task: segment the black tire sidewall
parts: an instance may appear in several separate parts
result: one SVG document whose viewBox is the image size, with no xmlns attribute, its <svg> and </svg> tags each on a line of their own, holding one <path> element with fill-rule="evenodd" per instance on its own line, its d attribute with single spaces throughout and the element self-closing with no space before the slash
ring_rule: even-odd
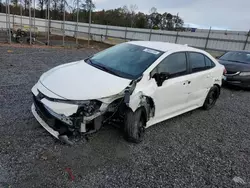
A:
<svg viewBox="0 0 250 188">
<path fill-rule="evenodd" d="M 219 88 L 217 86 L 213 86 L 209 91 L 205 100 L 205 101 L 203 105 L 203 109 L 208 110 L 214 107 L 218 98 L 219 92 Z M 213 104 L 211 106 L 208 102 L 209 98 L 209 96 L 212 92 L 216 92 L 217 95 L 215 99 L 213 100 L 215 100 Z"/>
<path fill-rule="evenodd" d="M 137 109 L 134 113 L 131 109 L 127 109 L 124 121 L 124 127 L 125 139 L 129 141 L 134 143 L 138 143 L 142 141 L 144 137 L 146 131 L 142 132 L 140 137 L 138 136 L 140 124 L 142 122 L 145 129 L 146 122 L 142 117 L 142 109 Z"/>
</svg>

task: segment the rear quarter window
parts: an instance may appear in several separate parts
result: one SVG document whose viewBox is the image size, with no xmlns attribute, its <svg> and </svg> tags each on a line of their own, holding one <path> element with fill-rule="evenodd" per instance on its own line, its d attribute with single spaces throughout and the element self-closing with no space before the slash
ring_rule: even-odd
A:
<svg viewBox="0 0 250 188">
<path fill-rule="evenodd" d="M 213 61 L 209 58 L 207 56 L 203 56 L 205 57 L 205 63 L 207 68 L 210 69 L 208 68 L 213 68 L 215 65 Z"/>
<path fill-rule="evenodd" d="M 214 67 L 215 65 L 215 64 L 210 58 L 203 54 L 202 53 L 190 52 L 189 54 L 189 58 L 191 66 L 191 69 L 193 73 L 209 69 Z"/>
</svg>

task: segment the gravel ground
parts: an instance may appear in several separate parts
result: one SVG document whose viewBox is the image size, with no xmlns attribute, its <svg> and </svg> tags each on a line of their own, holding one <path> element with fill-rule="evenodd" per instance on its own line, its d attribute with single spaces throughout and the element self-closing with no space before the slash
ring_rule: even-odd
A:
<svg viewBox="0 0 250 188">
<path fill-rule="evenodd" d="M 0 49 L 0 187 L 22 188 L 35 187 L 135 187 L 250 187 L 250 110 L 249 106 L 250 96 L 249 91 L 223 89 L 221 96 L 214 108 L 209 111 L 196 110 L 158 124 L 147 129 L 145 140 L 140 144 L 132 144 L 124 141 L 121 131 L 112 127 L 106 127 L 86 140 L 80 140 L 71 147 L 60 143 L 42 128 L 31 114 L 30 107 L 32 103 L 31 88 L 37 81 L 42 73 L 50 68 L 63 63 L 79 60 L 97 51 L 93 49 L 70 50 L 58 49 L 18 48 L 3 46 Z M 74 179 L 70 178 L 68 171 L 69 167 Z"/>
</svg>

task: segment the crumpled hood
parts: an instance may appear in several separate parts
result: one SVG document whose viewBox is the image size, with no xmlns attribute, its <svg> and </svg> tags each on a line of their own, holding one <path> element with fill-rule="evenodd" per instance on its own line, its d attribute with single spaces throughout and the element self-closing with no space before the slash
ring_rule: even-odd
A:
<svg viewBox="0 0 250 188">
<path fill-rule="evenodd" d="M 250 70 L 250 64 L 244 63 L 234 62 L 222 60 L 218 60 L 220 64 L 224 65 L 227 71 L 231 71 L 235 72 L 233 71 L 238 72 L 238 71 L 249 72 Z"/>
<path fill-rule="evenodd" d="M 83 100 L 98 99 L 111 96 L 119 93 L 123 91 L 129 84 L 132 80 L 125 79 L 111 74 L 103 71 L 88 64 L 84 60 L 76 62 L 61 65 L 52 69 L 45 73 L 41 76 L 40 81 L 47 89 L 63 98 L 73 100 Z"/>
</svg>

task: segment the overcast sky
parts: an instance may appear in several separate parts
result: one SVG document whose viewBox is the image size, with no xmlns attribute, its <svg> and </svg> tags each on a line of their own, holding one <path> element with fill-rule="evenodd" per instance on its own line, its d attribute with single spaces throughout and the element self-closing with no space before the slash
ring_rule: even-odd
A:
<svg viewBox="0 0 250 188">
<path fill-rule="evenodd" d="M 195 27 L 196 26 L 202 28 L 207 28 L 210 26 L 215 29 L 219 29 L 246 30 L 250 30 L 250 0 L 93 0 L 96 6 L 96 10 L 105 9 L 111 9 L 121 7 L 125 5 L 135 4 L 138 6 L 138 10 L 145 13 L 149 13 L 149 11 L 152 7 L 156 7 L 159 13 L 168 12 L 174 14 L 179 13 L 179 16 L 183 18 L 185 23 L 191 27 Z"/>
</svg>

